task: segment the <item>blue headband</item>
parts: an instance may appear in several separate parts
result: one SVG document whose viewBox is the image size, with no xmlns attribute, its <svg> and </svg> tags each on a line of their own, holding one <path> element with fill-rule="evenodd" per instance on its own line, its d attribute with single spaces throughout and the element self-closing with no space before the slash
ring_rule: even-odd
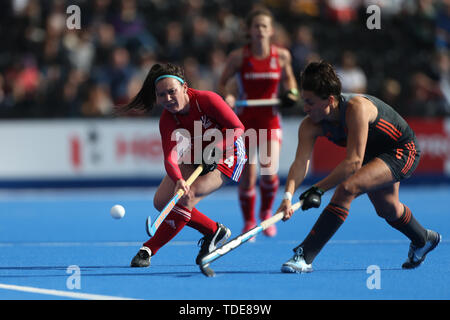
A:
<svg viewBox="0 0 450 320">
<path fill-rule="evenodd" d="M 182 84 L 184 84 L 185 81 L 181 78 L 177 76 L 173 75 L 161 75 L 163 76 L 159 76 L 154 82 L 156 86 L 156 84 L 158 81 L 164 78 L 173 78 L 177 80 Z"/>
</svg>

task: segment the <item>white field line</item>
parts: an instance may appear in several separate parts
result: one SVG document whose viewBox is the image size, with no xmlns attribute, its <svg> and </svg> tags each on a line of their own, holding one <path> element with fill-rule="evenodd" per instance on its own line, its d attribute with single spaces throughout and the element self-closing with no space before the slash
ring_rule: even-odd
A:
<svg viewBox="0 0 450 320">
<path fill-rule="evenodd" d="M 14 246 L 23 247 L 129 247 L 142 246 L 142 242 L 122 241 L 115 241 L 93 242 L 75 242 L 71 241 L 65 242 L 64 241 L 60 242 L 55 241 L 51 242 L 0 242 L 0 247 L 16 247 Z M 174 241 L 166 245 L 175 245 L 180 246 L 197 244 L 197 241 Z"/>
<path fill-rule="evenodd" d="M 35 288 L 37 287 L 20 286 L 0 283 L 0 289 L 32 293 L 62 297 L 77 299 L 92 300 L 133 300 L 135 299 L 112 296 L 92 294 L 64 291 L 49 289 Z"/>
<path fill-rule="evenodd" d="M 56 241 L 52 242 L 0 242 L 0 247 L 74 247 L 129 247 L 142 246 L 142 242 L 135 241 L 113 241 L 91 242 L 58 242 Z M 327 244 L 344 245 L 379 244 L 406 244 L 410 242 L 409 240 L 388 240 L 331 240 Z M 173 241 L 166 244 L 169 246 L 188 246 L 197 245 L 197 241 L 191 240 L 193 241 Z M 272 244 L 285 245 L 295 245 L 299 243 L 299 240 L 279 240 L 277 241 L 271 241 Z M 255 243 L 251 243 L 248 245 L 267 245 L 267 243 L 263 241 L 260 242 L 256 241 Z M 448 239 L 443 239 L 440 243 L 446 243 L 450 242 Z"/>
</svg>

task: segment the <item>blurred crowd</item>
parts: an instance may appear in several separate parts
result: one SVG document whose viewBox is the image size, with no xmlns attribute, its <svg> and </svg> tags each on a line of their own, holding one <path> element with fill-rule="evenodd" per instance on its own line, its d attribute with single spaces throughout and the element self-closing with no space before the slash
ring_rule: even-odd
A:
<svg viewBox="0 0 450 320">
<path fill-rule="evenodd" d="M 450 62 L 448 53 L 450 42 L 450 0 L 274 0 L 258 1 L 224 0 L 1 0 L 0 7 L 0 118 L 62 118 L 115 116 L 115 107 L 125 104 L 137 93 L 150 67 L 156 62 L 170 62 L 183 65 L 189 85 L 198 89 L 215 90 L 228 53 L 246 42 L 244 18 L 252 8 L 262 5 L 272 10 L 276 19 L 275 43 L 291 50 L 296 77 L 308 62 L 325 58 L 336 66 L 345 91 L 361 92 L 376 95 L 397 109 L 404 116 L 436 117 L 450 115 Z M 369 29 L 367 19 L 376 13 L 367 12 L 367 8 L 374 4 L 381 8 L 379 28 Z M 72 4 L 80 8 L 80 28 L 71 28 L 76 11 L 67 11 Z M 302 114 L 300 102 L 299 107 L 283 111 L 286 115 Z"/>
</svg>

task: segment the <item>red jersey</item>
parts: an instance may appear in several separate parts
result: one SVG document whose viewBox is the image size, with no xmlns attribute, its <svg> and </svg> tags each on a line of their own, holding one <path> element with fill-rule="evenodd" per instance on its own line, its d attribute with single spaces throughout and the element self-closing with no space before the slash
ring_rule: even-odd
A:
<svg viewBox="0 0 450 320">
<path fill-rule="evenodd" d="M 282 69 L 280 65 L 278 51 L 276 45 L 271 45 L 270 54 L 267 58 L 262 59 L 258 59 L 253 56 L 249 46 L 248 45 L 243 48 L 243 59 L 241 68 L 238 77 L 238 81 L 240 92 L 239 100 L 264 99 L 268 99 L 277 98 L 280 83 L 282 75 Z M 265 129 L 269 130 L 267 138 L 270 140 L 277 139 L 281 142 L 281 121 L 277 107 L 273 106 L 266 107 L 249 107 L 237 108 L 236 112 L 246 129 Z M 277 132 L 270 129 L 280 129 Z"/>
<path fill-rule="evenodd" d="M 243 60 L 239 75 L 240 95 L 239 100 L 262 99 L 268 99 L 277 98 L 279 85 L 282 71 L 279 61 L 277 46 L 271 45 L 270 54 L 267 58 L 262 59 L 258 59 L 253 56 L 249 46 L 248 45 L 243 48 Z"/>
<path fill-rule="evenodd" d="M 226 129 L 233 129 L 235 132 L 235 137 L 231 146 L 224 145 L 228 142 L 223 135 L 223 141 L 218 142 L 217 146 L 223 150 L 234 147 L 234 142 L 244 133 L 244 126 L 234 112 L 218 94 L 210 91 L 202 91 L 188 88 L 189 103 L 190 107 L 187 114 L 173 114 L 164 109 L 160 118 L 159 127 L 161 135 L 164 158 L 165 169 L 170 178 L 175 181 L 183 178 L 180 170 L 178 164 L 179 155 L 177 151 L 177 140 L 172 138 L 172 133 L 179 129 L 184 129 L 188 131 L 191 138 L 191 142 L 190 146 L 191 150 L 196 148 L 195 142 L 201 140 L 202 149 L 212 141 L 203 141 L 203 133 L 209 129 L 216 128 L 224 133 Z M 197 121 L 197 126 L 194 125 Z M 201 128 L 199 125 L 201 121 Z"/>
</svg>

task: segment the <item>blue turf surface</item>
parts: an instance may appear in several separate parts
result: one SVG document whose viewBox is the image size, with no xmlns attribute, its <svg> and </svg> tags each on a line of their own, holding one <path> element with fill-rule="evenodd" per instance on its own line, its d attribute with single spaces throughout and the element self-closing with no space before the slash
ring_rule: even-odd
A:
<svg viewBox="0 0 450 320">
<path fill-rule="evenodd" d="M 187 227 L 154 257 L 150 268 L 140 269 L 128 268 L 130 261 L 147 237 L 144 226 L 147 215 L 155 213 L 152 207 L 153 189 L 115 190 L 47 191 L 32 192 L 28 191 L 0 192 L 0 299 L 72 299 L 61 294 L 65 292 L 153 300 L 236 300 L 359 299 L 449 299 L 450 253 L 449 249 L 450 225 L 448 201 L 450 194 L 450 187 L 422 187 L 401 187 L 400 194 L 401 200 L 410 207 L 414 215 L 424 226 L 439 231 L 443 237 L 443 241 L 419 269 L 408 271 L 402 270 L 401 265 L 406 258 L 409 242 L 403 235 L 393 229 L 376 215 L 367 197 L 363 196 L 355 200 L 345 223 L 313 263 L 314 272 L 310 274 L 281 274 L 280 267 L 292 254 L 291 249 L 305 237 L 319 214 L 320 210 L 311 210 L 305 213 L 298 212 L 289 222 L 278 222 L 278 236 L 271 240 L 259 234 L 255 243 L 247 243 L 211 264 L 218 276 L 208 279 L 200 273 L 194 261 L 198 251 L 197 242 L 201 234 Z M 235 188 L 226 188 L 202 200 L 197 208 L 211 217 L 229 226 L 233 232 L 232 238 L 240 233 L 242 224 Z M 79 266 L 81 289 L 70 289 L 67 285 L 68 277 L 67 268 L 72 265 Z M 372 274 L 367 273 L 367 268 L 373 264 L 380 268 L 380 289 L 368 289 L 367 280 Z M 109 214 L 110 207 L 118 202 L 128 211 L 122 220 L 113 220 Z M 331 192 L 323 197 L 322 209 L 330 199 Z M 42 294 L 35 288 L 59 291 Z M 30 287 L 32 292 L 17 291 Z M 275 204 L 280 202 L 281 192 Z M 15 285 L 14 289 L 6 285 Z"/>
</svg>

